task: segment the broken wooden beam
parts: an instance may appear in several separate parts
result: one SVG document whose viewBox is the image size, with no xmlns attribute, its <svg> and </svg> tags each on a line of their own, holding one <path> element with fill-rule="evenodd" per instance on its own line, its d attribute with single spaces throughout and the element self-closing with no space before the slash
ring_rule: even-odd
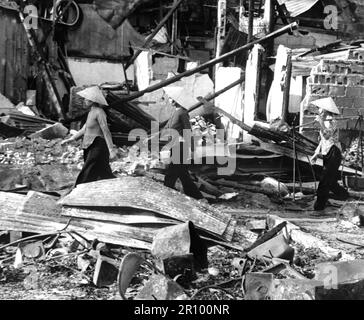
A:
<svg viewBox="0 0 364 320">
<path fill-rule="evenodd" d="M 245 45 L 223 55 L 218 58 L 213 59 L 193 69 L 186 71 L 171 78 L 160 82 L 160 83 L 151 86 L 143 90 L 129 95 L 125 97 L 119 99 L 119 103 L 120 102 L 130 101 L 138 98 L 142 96 L 146 93 L 155 91 L 172 84 L 180 80 L 185 77 L 187 77 L 204 70 L 209 68 L 232 57 L 233 57 L 242 52 L 251 49 L 255 44 L 259 44 L 270 40 L 280 36 L 290 31 L 298 29 L 298 23 L 294 22 L 270 34 L 265 36 L 260 39 Z M 110 106 L 113 107 L 114 103 Z"/>
<path fill-rule="evenodd" d="M 305 248 L 319 248 L 328 259 L 338 258 L 344 260 L 355 260 L 354 256 L 340 250 L 330 247 L 328 243 L 310 234 L 302 231 L 299 227 L 289 222 L 285 222 L 287 223 L 285 228 L 283 231 L 286 237 L 291 239 L 295 242 L 301 244 Z M 271 228 L 273 228 L 278 225 L 286 221 L 276 216 L 269 215 L 267 218 L 267 225 Z"/>
<path fill-rule="evenodd" d="M 143 43 L 142 48 L 137 50 L 131 58 L 127 62 L 124 67 L 126 71 L 134 62 L 143 50 L 145 48 L 149 45 L 157 34 L 165 24 L 168 20 L 176 11 L 179 7 L 183 0 L 177 0 L 173 6 L 167 14 L 160 22 L 150 35 L 148 37 L 144 44 Z"/>
<path fill-rule="evenodd" d="M 209 95 L 204 98 L 206 101 L 210 101 L 214 99 L 222 94 L 238 85 L 240 85 L 245 79 L 245 75 L 243 75 L 240 79 L 234 82 L 222 89 L 218 91 L 213 94 Z M 204 105 L 204 103 L 203 101 L 199 101 L 201 102 L 197 103 L 190 108 L 189 108 L 188 112 L 190 113 L 202 106 Z"/>
</svg>

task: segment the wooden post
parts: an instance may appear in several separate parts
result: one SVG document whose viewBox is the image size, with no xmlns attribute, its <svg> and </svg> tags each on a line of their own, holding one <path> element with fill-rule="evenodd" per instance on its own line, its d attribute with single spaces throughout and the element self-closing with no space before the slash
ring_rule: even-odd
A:
<svg viewBox="0 0 364 320">
<path fill-rule="evenodd" d="M 117 104 L 123 102 L 130 101 L 138 98 L 142 96 L 146 93 L 153 92 L 160 89 L 164 87 L 172 84 L 182 79 L 182 78 L 190 76 L 196 73 L 211 67 L 231 57 L 235 56 L 241 52 L 253 48 L 255 44 L 259 44 L 273 39 L 298 28 L 298 23 L 294 22 L 270 34 L 236 49 L 219 57 L 209 61 L 193 69 L 186 71 L 171 78 L 160 82 L 160 83 L 151 86 L 141 91 L 119 99 L 118 100 Z"/>
<path fill-rule="evenodd" d="M 183 0 L 175 0 L 177 1 L 168 13 L 158 25 L 152 33 L 147 39 L 143 45 L 142 48 L 148 47 L 146 46 L 151 43 L 151 42 L 155 36 L 165 24 L 168 20 L 175 12 L 176 11 Z M 131 66 L 142 51 L 143 50 L 137 50 L 132 57 L 125 65 L 125 70 L 126 70 Z"/>
<path fill-rule="evenodd" d="M 292 55 L 293 54 L 289 53 L 287 59 L 285 82 L 284 89 L 283 100 L 282 119 L 283 121 L 287 122 L 288 118 L 289 109 L 290 95 L 291 78 L 292 74 Z"/>
<path fill-rule="evenodd" d="M 171 43 L 172 41 L 171 48 L 171 54 L 173 55 L 177 54 L 176 48 L 175 45 L 176 42 L 178 37 L 178 13 L 176 10 L 173 14 L 172 21 L 172 36 Z M 176 0 L 175 0 L 175 4 L 176 4 Z"/>
<path fill-rule="evenodd" d="M 216 57 L 220 57 L 221 50 L 223 45 L 223 41 L 226 35 L 226 16 L 227 4 L 226 0 L 219 0 L 218 3 L 218 15 L 217 20 L 218 18 L 217 33 L 217 40 L 216 53 Z"/>
<path fill-rule="evenodd" d="M 224 41 L 226 34 L 226 16 L 227 4 L 226 0 L 219 0 L 218 2 L 218 6 L 217 19 L 218 21 L 216 33 L 216 52 L 215 57 L 218 58 L 220 57 Z M 220 67 L 219 64 L 216 64 L 215 73 L 216 74 L 218 68 Z"/>
<path fill-rule="evenodd" d="M 222 94 L 236 86 L 241 84 L 244 81 L 245 77 L 246 76 L 242 76 L 240 79 L 232 83 L 226 87 L 218 91 L 213 94 L 206 97 L 205 96 L 205 100 L 209 101 L 214 99 Z M 203 102 L 198 102 L 200 103 L 197 103 L 190 108 L 189 109 L 189 113 L 204 105 Z"/>
<path fill-rule="evenodd" d="M 28 29 L 24 22 L 24 17 L 23 12 L 19 11 L 20 20 L 24 27 L 30 45 L 34 51 L 37 55 L 41 63 L 43 68 L 42 73 L 51 101 L 57 113 L 60 121 L 64 119 L 63 111 L 61 105 L 61 100 L 57 91 L 56 86 L 53 80 L 50 68 L 48 64 L 43 57 L 43 56 L 38 49 L 37 43 L 35 41 L 35 37 L 31 34 L 31 30 Z"/>
<path fill-rule="evenodd" d="M 249 12 L 248 29 L 248 36 L 247 43 L 249 43 L 252 41 L 253 37 L 254 18 L 254 0 L 249 0 Z"/>
</svg>

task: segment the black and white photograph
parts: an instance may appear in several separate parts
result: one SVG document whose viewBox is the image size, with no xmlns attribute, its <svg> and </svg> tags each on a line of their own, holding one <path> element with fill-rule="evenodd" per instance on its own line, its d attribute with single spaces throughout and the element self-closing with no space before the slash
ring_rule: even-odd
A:
<svg viewBox="0 0 364 320">
<path fill-rule="evenodd" d="M 234 313 L 240 316 L 248 301 L 281 300 L 364 300 L 364 0 L 0 0 L 0 301 L 113 301 L 127 319 L 195 317 L 205 316 L 231 319 Z"/>
</svg>

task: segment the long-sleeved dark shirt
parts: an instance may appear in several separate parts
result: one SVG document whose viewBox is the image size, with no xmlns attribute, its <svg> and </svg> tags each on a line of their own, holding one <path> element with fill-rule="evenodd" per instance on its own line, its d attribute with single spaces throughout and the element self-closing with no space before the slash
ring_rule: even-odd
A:
<svg viewBox="0 0 364 320">
<path fill-rule="evenodd" d="M 170 119 L 166 127 L 166 129 L 173 129 L 177 131 L 182 138 L 183 135 L 183 130 L 187 129 L 191 130 L 190 118 L 188 112 L 188 111 L 183 108 L 177 108 Z"/>
<path fill-rule="evenodd" d="M 178 132 L 179 138 L 180 136 L 179 142 L 183 141 L 184 134 L 184 130 L 189 130 L 190 135 L 192 133 L 191 129 L 190 118 L 187 110 L 183 108 L 178 107 L 173 114 L 169 120 L 162 134 L 162 137 L 168 136 L 167 130 L 175 130 Z M 172 145 L 173 145 L 179 141 L 174 136 L 172 139 Z M 184 141 L 188 143 L 190 141 Z"/>
</svg>

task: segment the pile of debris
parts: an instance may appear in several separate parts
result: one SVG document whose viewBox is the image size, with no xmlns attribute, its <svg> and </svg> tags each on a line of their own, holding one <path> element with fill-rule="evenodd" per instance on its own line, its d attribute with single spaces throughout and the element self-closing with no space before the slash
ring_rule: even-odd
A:
<svg viewBox="0 0 364 320">
<path fill-rule="evenodd" d="M 0 143 L 0 164 L 11 165 L 17 167 L 29 167 L 44 164 L 60 164 L 82 166 L 83 162 L 83 153 L 79 143 L 77 143 L 70 145 L 61 145 L 62 139 L 47 140 L 40 138 L 29 139 L 18 137 L 5 140 Z"/>
<path fill-rule="evenodd" d="M 240 300 L 360 299 L 363 295 L 362 286 L 364 275 L 362 271 L 364 262 L 330 246 L 325 242 L 303 231 L 297 226 L 272 214 L 261 220 L 252 219 L 239 225 L 229 216 L 214 208 L 186 197 L 166 188 L 155 190 L 156 184 L 145 178 L 125 178 L 103 181 L 79 186 L 57 204 L 57 199 L 40 193 L 30 192 L 27 196 L 12 194 L 0 194 L 3 204 L 0 216 L 2 228 L 6 230 L 28 231 L 37 234 L 10 242 L 0 247 L 0 283 L 17 276 L 20 270 L 24 270 L 26 276 L 18 278 L 28 290 L 40 290 L 46 285 L 39 275 L 39 271 L 47 273 L 56 268 L 72 275 L 70 283 L 92 289 L 105 288 L 103 294 L 110 299 L 169 300 L 229 299 Z M 78 298 L 90 298 L 84 295 Z M 144 194 L 141 200 L 139 194 Z"/>
<path fill-rule="evenodd" d="M 345 164 L 352 167 L 357 168 L 362 168 L 363 164 L 363 161 L 362 146 L 364 146 L 364 139 L 362 139 L 361 145 L 360 143 L 360 139 L 356 138 L 351 144 L 345 153 Z"/>
</svg>

